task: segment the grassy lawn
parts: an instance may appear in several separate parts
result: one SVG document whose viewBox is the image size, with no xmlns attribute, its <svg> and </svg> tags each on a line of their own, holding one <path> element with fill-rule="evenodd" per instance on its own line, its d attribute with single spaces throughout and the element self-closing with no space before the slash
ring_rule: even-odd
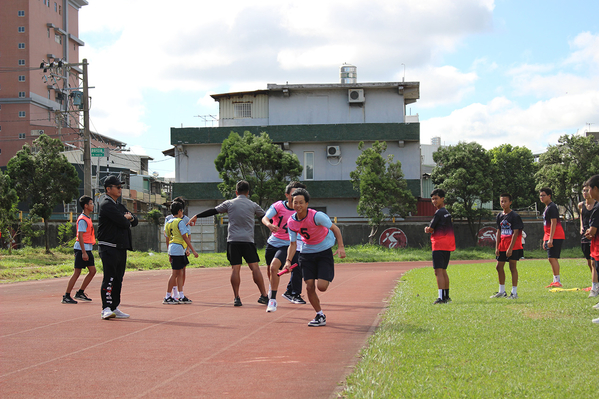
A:
<svg viewBox="0 0 599 399">
<path fill-rule="evenodd" d="M 0 250 L 0 283 L 4 283 L 70 276 L 73 271 L 73 250 L 69 248 L 56 248 L 52 250 L 52 254 L 45 254 L 44 248 L 25 248 L 18 250 L 13 250 L 12 255 L 8 255 L 8 250 Z M 431 261 L 430 249 L 409 248 L 403 249 L 389 249 L 375 245 L 346 246 L 346 259 L 336 258 L 336 262 L 350 263 L 361 262 L 425 261 Z M 154 253 L 129 251 L 128 256 L 127 269 L 134 270 L 170 269 L 167 253 Z M 229 265 L 225 253 L 215 253 L 211 254 L 201 254 L 198 259 L 191 257 L 189 268 L 220 267 Z M 457 249 L 452 255 L 453 260 L 493 259 L 494 255 L 492 250 L 488 248 Z M 562 251 L 562 257 L 580 257 L 580 250 L 576 248 Z M 532 258 L 542 258 L 546 256 L 544 251 L 539 250 L 525 252 L 525 256 Z M 93 251 L 97 270 L 102 273 L 102 264 L 97 251 Z M 260 257 L 264 265 L 264 249 L 259 249 Z M 86 274 L 88 269 L 84 269 L 82 274 Z"/>
<path fill-rule="evenodd" d="M 598 300 L 587 298 L 588 292 L 551 292 L 544 287 L 552 281 L 550 267 L 546 260 L 527 260 L 519 262 L 519 300 L 488 299 L 498 288 L 494 264 L 476 264 L 449 266 L 451 304 L 431 305 L 438 293 L 432 268 L 411 270 L 402 277 L 380 326 L 369 341 L 353 374 L 348 377 L 344 398 L 513 398 L 520 397 L 543 398 L 596 398 L 599 391 L 599 374 L 596 369 L 599 326 L 590 322 L 599 316 L 599 311 L 591 308 Z M 586 287 L 590 286 L 590 271 L 583 259 L 561 259 L 561 274 L 564 288 Z M 511 289 L 511 276 L 506 265 L 507 291 Z"/>
</svg>

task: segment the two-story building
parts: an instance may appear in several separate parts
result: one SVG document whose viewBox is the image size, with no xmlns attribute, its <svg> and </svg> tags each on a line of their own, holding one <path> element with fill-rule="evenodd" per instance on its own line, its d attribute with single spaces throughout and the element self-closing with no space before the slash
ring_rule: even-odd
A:
<svg viewBox="0 0 599 399">
<path fill-rule="evenodd" d="M 176 157 L 176 178 L 173 184 L 173 196 L 183 196 L 189 200 L 190 213 L 213 207 L 224 200 L 216 185 L 221 182 L 213 162 L 221 150 L 221 144 L 232 131 L 243 135 L 246 130 L 257 135 L 264 131 L 283 149 L 297 156 L 304 169 L 302 178 L 312 197 L 310 205 L 323 210 L 333 217 L 356 217 L 359 193 L 353 189 L 349 173 L 356 168 L 356 161 L 361 152 L 357 147 L 360 140 L 368 144 L 377 140 L 388 142 L 387 154 L 394 154 L 394 160 L 399 160 L 409 187 L 416 197 L 420 196 L 421 188 L 420 124 L 417 116 L 406 116 L 406 106 L 419 100 L 419 82 L 392 82 L 358 83 L 355 77 L 355 67 L 343 65 L 342 70 L 342 82 L 335 84 L 268 84 L 266 90 L 217 94 L 211 96 L 219 103 L 219 127 L 171 128 L 171 149 L 163 153 Z M 343 76 L 343 69 L 353 68 L 354 78 L 346 80 Z"/>
</svg>

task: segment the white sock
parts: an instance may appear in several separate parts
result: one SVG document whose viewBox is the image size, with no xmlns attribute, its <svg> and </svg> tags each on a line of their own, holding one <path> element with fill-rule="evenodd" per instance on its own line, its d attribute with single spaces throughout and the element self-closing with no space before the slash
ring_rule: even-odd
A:
<svg viewBox="0 0 599 399">
<path fill-rule="evenodd" d="M 554 282 L 561 282 L 560 277 L 560 275 L 554 275 Z"/>
<path fill-rule="evenodd" d="M 165 298 L 167 299 L 171 297 L 171 293 L 169 292 L 167 292 Z"/>
<path fill-rule="evenodd" d="M 518 294 L 517 293 L 517 288 L 516 286 L 512 286 L 511 294 L 512 293 L 514 295 Z"/>
<path fill-rule="evenodd" d="M 183 291 L 179 291 L 179 295 L 178 299 L 182 299 L 184 296 L 184 295 Z"/>
<path fill-rule="evenodd" d="M 593 282 L 592 284 L 592 288 L 593 290 L 597 290 L 599 286 L 599 283 Z"/>
<path fill-rule="evenodd" d="M 501 285 L 500 283 L 499 288 L 499 293 L 504 293 L 505 291 L 505 285 Z"/>
<path fill-rule="evenodd" d="M 174 298 L 178 298 L 179 294 L 177 286 L 174 286 L 172 290 L 172 295 Z"/>
<path fill-rule="evenodd" d="M 322 311 L 323 310 L 319 311 L 318 310 L 317 314 L 321 315 L 325 315 L 324 314 Z"/>
<path fill-rule="evenodd" d="M 438 295 L 439 295 L 438 297 L 442 299 L 443 297 L 443 290 L 441 289 L 438 290 Z"/>
</svg>

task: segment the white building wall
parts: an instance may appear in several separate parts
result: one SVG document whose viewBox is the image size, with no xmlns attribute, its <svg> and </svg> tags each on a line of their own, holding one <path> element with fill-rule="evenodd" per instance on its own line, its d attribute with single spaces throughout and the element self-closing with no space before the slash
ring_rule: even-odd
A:
<svg viewBox="0 0 599 399">
<path fill-rule="evenodd" d="M 336 89 L 308 91 L 291 91 L 288 98 L 279 93 L 272 93 L 269 100 L 269 125 L 320 124 L 371 123 L 404 123 L 404 99 L 396 89 L 380 89 L 372 90 L 364 89 L 365 97 L 365 103 L 348 103 L 348 89 Z"/>
</svg>

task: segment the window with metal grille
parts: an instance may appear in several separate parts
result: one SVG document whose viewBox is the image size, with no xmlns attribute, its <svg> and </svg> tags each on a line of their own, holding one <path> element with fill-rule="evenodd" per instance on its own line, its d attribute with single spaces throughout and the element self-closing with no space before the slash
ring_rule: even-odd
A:
<svg viewBox="0 0 599 399">
<path fill-rule="evenodd" d="M 252 116 L 252 103 L 248 102 L 244 103 L 235 103 L 234 106 L 234 117 L 237 118 L 251 118 Z"/>
</svg>

